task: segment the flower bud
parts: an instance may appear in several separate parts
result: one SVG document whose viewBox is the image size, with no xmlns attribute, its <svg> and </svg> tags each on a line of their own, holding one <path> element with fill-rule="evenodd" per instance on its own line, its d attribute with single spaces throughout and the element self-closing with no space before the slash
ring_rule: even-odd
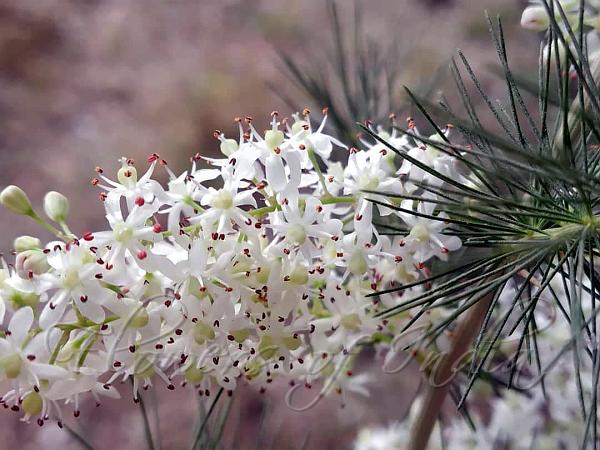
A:
<svg viewBox="0 0 600 450">
<path fill-rule="evenodd" d="M 14 248 L 17 253 L 20 253 L 29 250 L 40 249 L 41 245 L 41 241 L 37 238 L 26 235 L 22 235 L 24 236 L 17 237 L 14 242 Z"/>
<path fill-rule="evenodd" d="M 67 217 L 69 210 L 69 202 L 67 198 L 63 195 L 55 191 L 50 191 L 45 195 L 44 200 L 44 210 L 47 216 L 52 220 L 56 222 L 61 223 L 65 221 Z"/>
<path fill-rule="evenodd" d="M 11 184 L 5 188 L 0 194 L 0 204 L 16 214 L 23 215 L 29 215 L 33 214 L 33 209 L 30 201 L 25 192 L 20 188 Z"/>
<path fill-rule="evenodd" d="M 25 279 L 29 278 L 32 274 L 39 275 L 48 271 L 50 267 L 47 261 L 47 257 L 42 251 L 33 249 L 35 250 L 27 250 L 18 254 L 16 258 L 16 264 L 15 264 L 17 273 L 20 277 Z"/>
<path fill-rule="evenodd" d="M 550 25 L 550 21 L 547 12 L 543 6 L 528 6 L 523 12 L 521 19 L 521 26 L 524 28 L 535 31 L 543 31 L 547 29 Z"/>
</svg>

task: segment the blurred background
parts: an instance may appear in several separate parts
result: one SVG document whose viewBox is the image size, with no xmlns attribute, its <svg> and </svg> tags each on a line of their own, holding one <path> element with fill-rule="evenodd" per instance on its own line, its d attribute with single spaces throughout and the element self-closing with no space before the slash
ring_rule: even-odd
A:
<svg viewBox="0 0 600 450">
<path fill-rule="evenodd" d="M 297 64 L 302 74 L 335 74 L 335 59 L 331 56 L 336 44 L 325 0 L 0 0 L 0 187 L 13 183 L 25 189 L 36 206 L 47 190 L 57 190 L 71 197 L 71 226 L 76 233 L 103 228 L 103 212 L 96 189 L 89 184 L 97 164 L 112 178 L 119 156 L 132 157 L 142 169 L 149 152 L 159 153 L 176 173 L 185 170 L 192 154 L 214 155 L 219 148 L 212 135 L 215 128 L 237 134 L 234 116 L 254 116 L 260 130 L 267 122 L 272 109 L 289 116 L 296 108 L 332 106 L 317 103 L 294 81 L 280 54 Z M 396 78 L 381 104 L 402 116 L 411 113 L 401 92 L 402 84 L 437 96 L 438 91 L 452 91 L 451 75 L 445 68 L 458 47 L 463 50 L 491 97 L 504 97 L 504 83 L 490 67 L 497 60 L 483 12 L 502 15 L 511 63 L 517 72 L 536 73 L 538 36 L 520 29 L 519 20 L 524 0 L 358 0 L 360 27 L 355 22 L 353 1 L 341 0 L 337 2 L 344 46 L 352 56 L 355 40 L 369 41 L 382 52 L 372 71 L 390 70 Z M 299 448 L 305 437 L 311 437 L 307 448 L 349 448 L 359 425 L 386 423 L 401 419 L 420 381 L 415 369 L 385 376 L 376 369 L 368 369 L 375 380 L 370 398 L 348 396 L 342 410 L 339 398 L 325 399 L 317 407 L 302 413 L 291 412 L 282 400 L 287 387 L 284 380 L 262 395 L 246 387 L 235 393 L 233 412 L 224 433 L 232 443 L 236 435 L 241 448 Z M 124 399 L 95 408 L 93 402 L 85 403 L 80 419 L 66 421 L 89 438 L 98 450 L 146 449 L 140 415 L 124 385 Z M 199 403 L 189 390 L 168 391 L 160 384 L 147 400 L 158 411 L 162 449 L 186 449 Z M 7 411 L 0 416 L 0 449 L 83 449 L 78 442 L 52 424 L 42 427 L 20 424 L 18 415 Z M 9 253 L 14 237 L 27 233 L 40 235 L 40 231 L 26 220 L 0 210 L 0 248 Z M 348 72 L 354 71 L 351 55 Z M 352 117 L 360 121 L 374 117 Z"/>
</svg>

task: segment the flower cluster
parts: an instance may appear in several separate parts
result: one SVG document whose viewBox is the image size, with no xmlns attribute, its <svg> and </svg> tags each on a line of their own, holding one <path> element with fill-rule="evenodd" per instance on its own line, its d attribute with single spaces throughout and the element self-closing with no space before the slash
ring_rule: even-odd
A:
<svg viewBox="0 0 600 450">
<path fill-rule="evenodd" d="M 365 377 L 351 374 L 352 361 L 360 345 L 367 342 L 390 342 L 411 316 L 403 313 L 384 320 L 376 314 L 423 290 L 421 286 L 370 298 L 368 294 L 425 277 L 430 259 L 447 260 L 448 253 L 461 247 L 461 240 L 445 233 L 445 213 L 436 213 L 435 196 L 427 195 L 426 201 L 390 201 L 387 195 L 409 194 L 427 183 L 440 184 L 421 168 L 426 164 L 448 173 L 455 173 L 453 157 L 404 135 L 377 130 L 394 148 L 364 140 L 364 149 L 350 148 L 323 132 L 328 112 L 316 128 L 307 110 L 287 121 L 274 112 L 269 130 L 260 135 L 249 118 L 238 119 L 239 139 L 231 139 L 216 130 L 223 158 L 192 157 L 190 169 L 177 176 L 156 153 L 148 157 L 149 169 L 141 176 L 132 160 L 124 158 L 114 180 L 99 166 L 92 184 L 100 189 L 109 229 L 76 235 L 67 227 L 68 200 L 53 191 L 44 200 L 44 211 L 57 228 L 37 214 L 23 190 L 11 185 L 0 194 L 0 203 L 15 213 L 31 217 L 61 239 L 43 246 L 38 239 L 24 235 L 15 241 L 15 265 L 4 263 L 0 275 L 0 321 L 8 325 L 0 341 L 0 379 L 9 381 L 10 390 L 2 396 L 2 404 L 42 423 L 62 417 L 62 403 L 71 403 L 77 416 L 81 395 L 118 396 L 113 383 L 132 379 L 134 398 L 155 380 L 162 380 L 170 390 L 177 384 L 191 386 L 204 396 L 219 388 L 232 391 L 240 381 L 249 381 L 265 389 L 277 374 L 284 374 L 303 387 L 323 380 L 322 394 L 350 391 L 363 392 Z M 407 227 L 405 235 L 381 236 L 373 224 L 393 218 Z M 151 177 L 162 166 L 170 178 L 165 187 Z M 412 155 L 409 163 L 395 148 Z M 333 162 L 332 153 L 347 163 Z M 412 135 L 420 133 L 410 120 Z"/>
</svg>

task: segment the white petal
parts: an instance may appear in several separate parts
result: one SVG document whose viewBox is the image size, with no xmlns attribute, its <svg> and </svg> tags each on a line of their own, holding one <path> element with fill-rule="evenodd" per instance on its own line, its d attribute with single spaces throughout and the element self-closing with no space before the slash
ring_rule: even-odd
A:
<svg viewBox="0 0 600 450">
<path fill-rule="evenodd" d="M 39 377 L 37 378 L 46 379 L 57 379 L 66 378 L 70 375 L 68 371 L 62 367 L 46 364 L 33 362 L 29 362 L 27 367 Z"/>
<path fill-rule="evenodd" d="M 15 312 L 15 313 L 11 319 L 8 328 L 11 334 L 10 339 L 14 342 L 19 344 L 22 343 L 33 323 L 34 317 L 33 310 L 29 307 L 23 307 Z"/>
<path fill-rule="evenodd" d="M 453 251 L 457 250 L 462 247 L 462 242 L 460 238 L 456 236 L 440 236 L 440 240 L 442 241 L 444 245 L 449 251 Z"/>
<path fill-rule="evenodd" d="M 276 155 L 269 155 L 266 159 L 265 165 L 266 169 L 266 177 L 269 184 L 273 190 L 278 191 L 282 190 L 286 187 L 287 182 L 284 165 L 281 157 Z"/>
<path fill-rule="evenodd" d="M 104 309 L 100 305 L 96 303 L 95 299 L 89 297 L 88 301 L 84 302 L 78 301 L 77 306 L 78 308 L 84 316 L 96 323 L 100 323 L 104 320 L 105 316 Z"/>
<path fill-rule="evenodd" d="M 45 306 L 40 316 L 39 321 L 41 328 L 45 329 L 49 328 L 58 322 L 62 317 L 68 303 L 63 301 L 57 305 L 54 305 L 54 309 L 50 308 L 51 302 L 48 302 Z"/>
</svg>

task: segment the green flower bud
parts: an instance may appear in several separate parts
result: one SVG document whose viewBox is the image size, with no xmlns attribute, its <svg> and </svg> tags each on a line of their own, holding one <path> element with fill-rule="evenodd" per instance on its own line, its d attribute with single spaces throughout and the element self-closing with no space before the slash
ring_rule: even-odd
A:
<svg viewBox="0 0 600 450">
<path fill-rule="evenodd" d="M 23 215 L 33 215 L 33 209 L 30 201 L 25 192 L 20 188 L 11 184 L 5 188 L 0 194 L 0 204 L 16 214 Z"/>
<path fill-rule="evenodd" d="M 41 241 L 37 238 L 25 235 L 17 237 L 14 242 L 14 248 L 17 253 L 23 252 L 29 250 L 40 249 L 41 245 Z"/>
<path fill-rule="evenodd" d="M 44 210 L 47 216 L 52 220 L 56 222 L 61 223 L 65 221 L 68 215 L 69 209 L 69 202 L 67 198 L 63 195 L 55 191 L 50 191 L 45 195 L 44 200 Z"/>
</svg>

